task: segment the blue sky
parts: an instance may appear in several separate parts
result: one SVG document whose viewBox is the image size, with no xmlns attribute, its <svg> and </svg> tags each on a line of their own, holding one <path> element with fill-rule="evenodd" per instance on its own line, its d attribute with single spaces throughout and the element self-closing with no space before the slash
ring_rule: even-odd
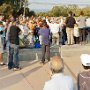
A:
<svg viewBox="0 0 90 90">
<path fill-rule="evenodd" d="M 90 6 L 90 0 L 28 0 L 30 5 L 29 4 L 29 8 L 32 10 L 33 10 L 37 9 L 35 10 L 39 9 L 41 10 L 42 9 L 49 9 L 50 10 L 53 6 L 54 4 L 51 5 L 46 3 L 50 3 L 63 4 L 77 4 L 82 7 L 83 6 L 88 6 L 86 5 Z M 45 3 L 45 4 L 44 5 L 44 3 Z"/>
</svg>

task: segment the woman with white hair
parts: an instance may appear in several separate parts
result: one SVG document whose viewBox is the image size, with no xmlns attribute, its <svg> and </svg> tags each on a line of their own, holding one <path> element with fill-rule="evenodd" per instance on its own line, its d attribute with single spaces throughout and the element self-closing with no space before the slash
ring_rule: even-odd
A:
<svg viewBox="0 0 90 90">
<path fill-rule="evenodd" d="M 69 76 L 64 75 L 63 72 L 64 67 L 63 60 L 58 56 L 54 56 L 51 61 L 50 64 L 50 69 L 52 73 L 51 80 L 50 80 L 46 82 L 43 90 L 73 90 L 73 81 L 71 77 Z"/>
</svg>

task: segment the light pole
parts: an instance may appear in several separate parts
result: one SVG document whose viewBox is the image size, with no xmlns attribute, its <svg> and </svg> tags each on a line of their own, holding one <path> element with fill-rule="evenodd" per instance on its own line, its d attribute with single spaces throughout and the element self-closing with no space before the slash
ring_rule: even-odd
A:
<svg viewBox="0 0 90 90">
<path fill-rule="evenodd" d="M 24 9 L 23 16 L 25 16 L 25 12 L 26 6 L 26 0 L 24 2 Z"/>
</svg>

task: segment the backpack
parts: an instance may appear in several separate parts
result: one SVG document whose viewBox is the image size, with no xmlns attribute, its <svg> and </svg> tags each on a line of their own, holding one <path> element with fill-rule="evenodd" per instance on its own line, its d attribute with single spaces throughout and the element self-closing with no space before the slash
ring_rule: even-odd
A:
<svg viewBox="0 0 90 90">
<path fill-rule="evenodd" d="M 40 48 L 40 42 L 37 36 L 35 39 L 35 48 Z"/>
<path fill-rule="evenodd" d="M 38 41 L 39 42 L 35 42 L 35 48 L 40 48 L 40 42 Z"/>
</svg>

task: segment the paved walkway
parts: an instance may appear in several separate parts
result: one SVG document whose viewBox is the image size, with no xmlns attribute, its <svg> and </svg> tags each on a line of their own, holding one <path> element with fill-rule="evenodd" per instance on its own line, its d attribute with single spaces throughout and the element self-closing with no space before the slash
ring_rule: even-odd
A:
<svg viewBox="0 0 90 90">
<path fill-rule="evenodd" d="M 20 57 L 25 59 L 20 62 L 22 67 L 23 67 L 22 70 L 18 71 L 9 70 L 8 71 L 7 66 L 3 66 L 1 67 L 0 65 L 0 90 L 19 90 L 17 89 L 26 90 L 43 90 L 43 88 L 45 81 L 46 81 L 50 79 L 49 70 L 49 66 L 47 62 L 44 66 L 40 65 L 39 60 L 37 59 L 39 59 L 38 55 L 39 51 L 37 49 L 38 53 L 35 54 L 37 60 L 29 60 L 29 57 L 32 57 L 29 55 L 31 51 L 32 54 L 33 49 L 28 49 L 30 50 L 21 50 L 21 55 L 26 53 L 26 56 L 22 55 L 24 56 Z M 80 46 L 82 45 L 77 45 L 67 46 L 67 45 L 59 47 L 60 53 L 64 60 L 65 68 L 64 70 L 65 74 L 71 75 L 73 78 L 75 86 L 76 84 L 76 79 L 78 72 L 82 71 L 83 69 L 81 65 L 80 59 L 80 55 L 83 53 L 87 53 L 90 54 L 90 44 L 83 46 L 85 45 Z M 57 52 L 55 50 L 55 49 L 51 51 Z M 55 55 L 57 54 L 56 52 Z M 75 89 L 76 90 L 76 86 Z"/>
</svg>

